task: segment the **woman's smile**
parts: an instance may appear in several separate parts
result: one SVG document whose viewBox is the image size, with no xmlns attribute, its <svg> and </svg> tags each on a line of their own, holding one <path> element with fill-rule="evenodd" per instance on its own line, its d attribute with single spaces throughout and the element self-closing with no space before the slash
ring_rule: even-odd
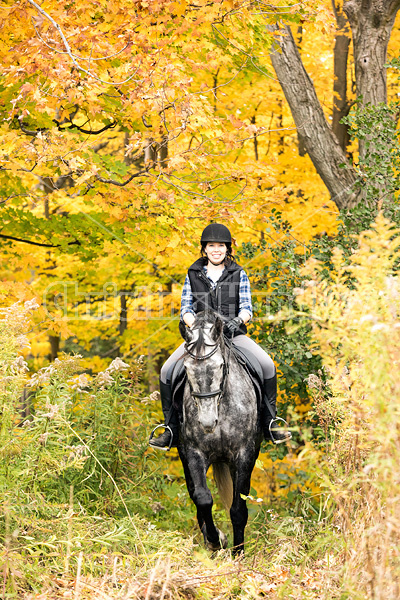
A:
<svg viewBox="0 0 400 600">
<path fill-rule="evenodd" d="M 210 242 L 212 243 L 207 243 L 206 248 L 206 253 L 209 260 L 214 264 L 218 264 L 222 262 L 225 258 L 227 249 L 225 243 L 220 243 Z"/>
</svg>

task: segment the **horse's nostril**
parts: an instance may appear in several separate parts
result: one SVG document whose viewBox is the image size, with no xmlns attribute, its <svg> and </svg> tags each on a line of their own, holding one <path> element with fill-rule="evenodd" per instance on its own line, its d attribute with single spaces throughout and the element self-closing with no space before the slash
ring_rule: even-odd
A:
<svg viewBox="0 0 400 600">
<path fill-rule="evenodd" d="M 214 422 L 214 423 L 207 424 L 203 424 L 203 430 L 207 433 L 213 433 L 218 423 L 218 422 L 217 418 Z"/>
</svg>

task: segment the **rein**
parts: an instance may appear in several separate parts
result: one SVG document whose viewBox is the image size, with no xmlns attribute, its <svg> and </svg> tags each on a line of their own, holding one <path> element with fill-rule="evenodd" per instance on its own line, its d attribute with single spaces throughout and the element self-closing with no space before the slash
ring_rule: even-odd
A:
<svg viewBox="0 0 400 600">
<path fill-rule="evenodd" d="M 217 350 L 220 344 L 216 343 L 210 353 L 206 354 L 208 355 L 200 356 L 196 355 L 190 351 L 189 346 L 186 342 L 185 346 L 186 353 L 192 358 L 196 360 L 204 360 L 211 357 Z"/>
</svg>

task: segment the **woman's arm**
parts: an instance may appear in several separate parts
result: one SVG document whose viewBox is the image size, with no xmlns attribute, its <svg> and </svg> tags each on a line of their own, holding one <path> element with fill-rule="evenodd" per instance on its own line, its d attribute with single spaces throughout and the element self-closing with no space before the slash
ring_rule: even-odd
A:
<svg viewBox="0 0 400 600">
<path fill-rule="evenodd" d="M 248 277 L 244 270 L 241 270 L 240 275 L 239 300 L 239 312 L 238 316 L 242 319 L 245 324 L 249 322 L 253 315 L 251 293 L 250 282 Z"/>
<path fill-rule="evenodd" d="M 189 277 L 187 274 L 182 291 L 181 300 L 181 305 L 180 314 L 181 318 L 188 327 L 192 326 L 195 320 L 195 314 L 193 310 L 193 296 L 190 283 Z"/>
</svg>

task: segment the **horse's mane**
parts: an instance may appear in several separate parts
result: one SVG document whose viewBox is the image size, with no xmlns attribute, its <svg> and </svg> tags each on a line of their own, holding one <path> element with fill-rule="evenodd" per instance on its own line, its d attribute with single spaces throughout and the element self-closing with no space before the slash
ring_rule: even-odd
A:
<svg viewBox="0 0 400 600">
<path fill-rule="evenodd" d="M 189 351 L 197 356 L 201 356 L 204 350 L 205 346 L 204 332 L 203 331 L 206 326 L 215 326 L 217 322 L 220 318 L 215 312 L 209 311 L 202 311 L 197 314 L 193 327 L 198 328 L 198 335 L 197 339 L 192 342 L 189 342 L 188 347 Z M 221 334 L 215 343 L 220 343 L 222 335 Z"/>
</svg>

